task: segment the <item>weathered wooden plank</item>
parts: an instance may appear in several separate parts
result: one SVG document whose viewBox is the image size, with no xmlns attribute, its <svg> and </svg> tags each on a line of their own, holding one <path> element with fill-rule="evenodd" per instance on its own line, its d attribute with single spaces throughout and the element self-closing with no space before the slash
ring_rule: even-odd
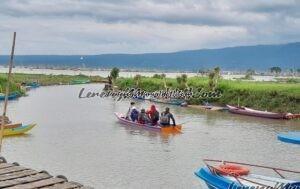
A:
<svg viewBox="0 0 300 189">
<path fill-rule="evenodd" d="M 28 169 L 20 166 L 13 166 L 15 167 L 10 167 L 2 169 L 0 169 L 0 175 L 1 175 L 14 172 L 22 171 Z"/>
<path fill-rule="evenodd" d="M 69 182 L 65 182 L 65 183 L 56 184 L 52 186 L 49 186 L 41 188 L 42 189 L 74 189 L 79 187 L 80 186 L 76 183 Z"/>
<path fill-rule="evenodd" d="M 86 187 L 76 182 L 67 182 L 66 178 L 61 176 L 54 178 L 45 171 L 40 172 L 20 166 L 16 163 L 8 164 L 4 158 L 0 156 L 0 188 L 13 189 L 35 189 L 39 188 L 44 189 L 94 189 L 91 187 Z"/>
<path fill-rule="evenodd" d="M 48 186 L 54 185 L 56 184 L 65 182 L 65 180 L 60 178 L 49 178 L 51 179 L 47 179 L 34 182 L 26 184 L 14 186 L 13 187 L 9 187 L 6 189 L 34 189 L 43 187 Z"/>
<path fill-rule="evenodd" d="M 0 182 L 3 181 L 12 179 L 19 178 L 31 175 L 37 174 L 38 172 L 34 170 L 26 170 L 22 171 L 16 172 L 5 174 L 0 176 Z"/>
<path fill-rule="evenodd" d="M 8 187 L 13 186 L 29 183 L 42 180 L 47 179 L 52 177 L 51 175 L 44 173 L 40 173 L 33 175 L 20 178 L 18 178 L 14 179 L 1 182 L 0 183 L 0 188 Z"/>
<path fill-rule="evenodd" d="M 11 167 L 16 166 L 14 164 L 4 163 L 0 163 L 0 169 Z"/>
<path fill-rule="evenodd" d="M 95 189 L 93 187 L 83 186 L 81 187 L 78 188 L 80 189 Z"/>
</svg>

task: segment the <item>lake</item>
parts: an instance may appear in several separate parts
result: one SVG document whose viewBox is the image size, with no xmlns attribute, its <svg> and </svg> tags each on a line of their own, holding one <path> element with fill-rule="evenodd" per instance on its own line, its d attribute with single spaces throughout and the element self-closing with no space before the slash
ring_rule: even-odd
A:
<svg viewBox="0 0 300 189">
<path fill-rule="evenodd" d="M 245 162 L 285 168 L 295 170 L 300 170 L 300 146 L 279 142 L 276 137 L 277 132 L 300 130 L 300 122 L 295 120 L 273 120 L 236 115 L 225 112 L 217 112 L 197 110 L 174 106 L 169 106 L 179 124 L 191 120 L 183 126 L 183 134 L 166 136 L 156 132 L 123 126 L 116 121 L 113 112 L 127 112 L 129 101 L 115 101 L 109 98 L 99 98 L 79 99 L 78 94 L 82 87 L 94 91 L 101 91 L 104 84 L 89 84 L 87 85 L 56 86 L 42 87 L 29 91 L 27 96 L 15 101 L 10 101 L 8 115 L 13 122 L 20 122 L 29 123 L 34 122 L 39 125 L 28 134 L 22 136 L 5 138 L 2 155 L 10 162 L 18 162 L 22 165 L 34 168 L 38 170 L 46 170 L 55 175 L 63 174 L 70 180 L 79 182 L 99 189 L 106 188 L 129 188 L 133 189 L 148 188 L 201 188 L 201 184 L 198 178 L 194 175 L 194 171 L 203 165 L 202 159 L 205 158 Z M 150 107 L 150 102 L 137 101 L 137 107 Z M 161 111 L 166 105 L 157 104 Z"/>
</svg>

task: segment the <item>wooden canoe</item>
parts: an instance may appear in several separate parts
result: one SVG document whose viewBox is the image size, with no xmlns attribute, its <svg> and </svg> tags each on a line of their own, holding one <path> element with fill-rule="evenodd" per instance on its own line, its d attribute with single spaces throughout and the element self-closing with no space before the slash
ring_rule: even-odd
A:
<svg viewBox="0 0 300 189">
<path fill-rule="evenodd" d="M 153 102 L 167 104 L 180 106 L 186 103 L 186 101 L 181 99 L 162 99 L 154 98 L 150 98 L 150 101 Z"/>
<path fill-rule="evenodd" d="M 115 115 L 119 121 L 121 123 L 128 126 L 132 126 L 147 129 L 157 131 L 165 133 L 181 133 L 182 126 L 180 125 L 176 125 L 175 127 L 171 126 L 167 127 L 162 127 L 158 125 L 152 126 L 154 125 L 148 124 L 141 124 L 136 122 L 132 122 L 132 121 L 126 119 L 124 115 L 119 113 L 115 113 Z"/>
<path fill-rule="evenodd" d="M 227 110 L 227 109 L 228 108 L 219 106 L 207 105 L 209 106 L 205 105 L 189 105 L 187 106 L 192 108 L 204 110 L 218 111 Z"/>
<path fill-rule="evenodd" d="M 287 119 L 286 114 L 284 113 L 276 113 L 265 111 L 261 111 L 248 108 L 239 107 L 227 105 L 229 112 L 237 114 L 252 116 L 259 117 L 275 119 Z"/>
</svg>

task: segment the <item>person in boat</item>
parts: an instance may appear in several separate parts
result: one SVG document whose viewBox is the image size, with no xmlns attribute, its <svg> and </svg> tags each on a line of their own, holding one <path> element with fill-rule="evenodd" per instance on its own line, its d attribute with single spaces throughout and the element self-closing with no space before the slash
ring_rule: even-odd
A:
<svg viewBox="0 0 300 189">
<path fill-rule="evenodd" d="M 138 117 L 138 123 L 143 124 L 145 124 L 150 123 L 150 119 L 147 114 L 145 110 L 146 109 L 141 109 L 141 111 Z"/>
<path fill-rule="evenodd" d="M 157 125 L 157 124 L 159 120 L 159 113 L 156 108 L 155 105 L 151 105 L 150 110 L 149 110 L 146 112 L 150 119 L 152 125 Z"/>
<path fill-rule="evenodd" d="M 134 122 L 138 120 L 139 113 L 136 107 L 135 106 L 135 102 L 131 102 L 130 105 L 129 109 L 128 110 L 126 115 L 126 119 L 130 120 Z"/>
<path fill-rule="evenodd" d="M 176 125 L 174 117 L 172 113 L 170 113 L 170 110 L 167 106 L 165 110 L 165 111 L 161 113 L 160 120 L 161 127 L 162 126 L 170 126 L 170 121 L 171 119 L 173 123 L 173 127 L 177 126 Z"/>
</svg>

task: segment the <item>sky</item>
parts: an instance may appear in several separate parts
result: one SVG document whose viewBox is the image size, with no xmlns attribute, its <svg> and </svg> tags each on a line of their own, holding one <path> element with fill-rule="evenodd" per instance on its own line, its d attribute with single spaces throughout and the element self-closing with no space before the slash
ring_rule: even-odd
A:
<svg viewBox="0 0 300 189">
<path fill-rule="evenodd" d="M 115 53 L 135 53 L 168 52 L 207 48 L 221 48 L 231 46 L 266 44 L 279 44 L 300 41 L 300 0 L 254 0 L 248 1 L 240 0 L 120 0 L 18 0 L 0 0 L 0 55 L 9 54 L 12 41 L 12 32 L 17 31 L 16 54 L 22 55 L 41 54 L 56 54 L 81 55 Z"/>
</svg>

